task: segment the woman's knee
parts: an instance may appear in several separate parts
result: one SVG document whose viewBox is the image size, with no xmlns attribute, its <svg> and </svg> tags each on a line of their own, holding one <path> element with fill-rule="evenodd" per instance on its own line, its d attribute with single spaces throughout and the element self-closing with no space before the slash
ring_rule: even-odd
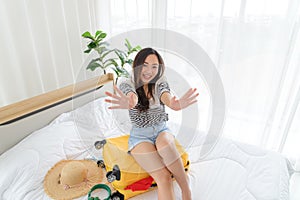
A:
<svg viewBox="0 0 300 200">
<path fill-rule="evenodd" d="M 174 136 L 168 133 L 162 133 L 157 139 L 156 147 L 157 149 L 158 154 L 160 155 L 163 160 L 164 164 L 168 166 L 181 157 L 176 147 Z"/>
<path fill-rule="evenodd" d="M 161 158 L 156 149 L 154 145 L 148 142 L 144 142 L 137 145 L 137 146 L 132 149 L 131 154 L 136 161 L 143 169 L 149 173 L 152 172 L 158 171 L 164 168 L 165 168 L 165 164 L 162 162 Z"/>
<path fill-rule="evenodd" d="M 160 170 L 156 172 L 154 173 L 156 174 L 151 174 L 151 175 L 155 181 L 158 185 L 163 185 L 170 184 L 172 183 L 172 179 L 170 171 L 166 168 Z"/>
<path fill-rule="evenodd" d="M 169 146 L 174 146 L 175 144 L 175 140 L 174 136 L 170 133 L 166 132 L 161 132 L 163 133 L 160 133 L 156 140 L 156 147 L 158 150 Z"/>
</svg>

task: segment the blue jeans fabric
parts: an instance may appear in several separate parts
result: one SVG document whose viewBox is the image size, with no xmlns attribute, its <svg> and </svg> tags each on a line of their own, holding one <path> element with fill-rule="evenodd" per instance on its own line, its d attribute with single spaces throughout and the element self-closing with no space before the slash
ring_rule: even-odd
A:
<svg viewBox="0 0 300 200">
<path fill-rule="evenodd" d="M 128 152 L 130 153 L 131 150 L 137 145 L 142 142 L 149 142 L 155 145 L 156 140 L 159 135 L 161 132 L 165 132 L 172 133 L 170 129 L 167 127 L 166 122 L 161 122 L 156 125 L 152 125 L 154 126 L 139 128 L 141 127 L 132 127 L 131 132 L 130 130 L 130 135 L 128 143 Z"/>
</svg>

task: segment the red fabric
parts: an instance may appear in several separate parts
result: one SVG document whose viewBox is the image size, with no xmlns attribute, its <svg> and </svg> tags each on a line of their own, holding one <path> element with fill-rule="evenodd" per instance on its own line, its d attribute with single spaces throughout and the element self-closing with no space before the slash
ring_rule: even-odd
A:
<svg viewBox="0 0 300 200">
<path fill-rule="evenodd" d="M 124 189 L 126 190 L 132 190 L 133 192 L 135 191 L 139 191 L 146 190 L 151 186 L 154 179 L 150 176 L 150 177 L 145 178 L 135 182 L 133 184 L 129 185 Z"/>
</svg>

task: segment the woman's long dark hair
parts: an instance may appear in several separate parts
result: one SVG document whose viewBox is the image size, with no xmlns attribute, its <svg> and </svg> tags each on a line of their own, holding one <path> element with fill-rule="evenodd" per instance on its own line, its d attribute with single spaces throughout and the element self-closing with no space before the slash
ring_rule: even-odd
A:
<svg viewBox="0 0 300 200">
<path fill-rule="evenodd" d="M 138 102 L 137 107 L 139 111 L 145 111 L 150 108 L 149 107 L 149 100 L 147 96 L 149 96 L 153 98 L 153 93 L 155 86 L 156 83 L 159 78 L 161 78 L 164 72 L 165 68 L 163 60 L 159 53 L 155 50 L 151 48 L 145 48 L 141 50 L 140 50 L 136 56 L 133 63 L 134 79 L 136 90 L 138 97 Z M 148 83 L 148 94 L 146 94 L 144 88 L 144 84 L 141 80 L 140 77 L 142 69 L 142 68 L 147 57 L 148 56 L 150 55 L 153 54 L 157 56 L 159 64 L 159 67 L 157 75 Z"/>
</svg>

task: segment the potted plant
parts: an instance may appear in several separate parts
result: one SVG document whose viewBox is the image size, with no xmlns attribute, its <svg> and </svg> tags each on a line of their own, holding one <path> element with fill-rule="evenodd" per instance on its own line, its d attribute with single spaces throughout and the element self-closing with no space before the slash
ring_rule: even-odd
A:
<svg viewBox="0 0 300 200">
<path fill-rule="evenodd" d="M 111 69 L 115 72 L 116 76 L 116 84 L 120 76 L 129 77 L 129 72 L 125 69 L 126 65 L 132 65 L 133 61 L 131 54 L 140 50 L 141 48 L 139 45 L 134 47 L 133 48 L 127 38 L 125 41 L 126 51 L 121 50 L 117 48 L 112 49 L 108 49 L 109 43 L 102 40 L 108 35 L 99 29 L 95 34 L 96 35 L 91 35 L 91 33 L 87 31 L 82 34 L 82 37 L 88 39 L 89 43 L 87 45 L 87 49 L 83 53 L 91 53 L 92 51 L 96 51 L 98 55 L 97 58 L 91 60 L 86 68 L 88 70 L 94 71 L 95 69 L 100 68 L 102 69 L 104 74 L 106 75 L 107 69 Z M 112 57 L 112 52 L 115 56 L 117 57 Z"/>
</svg>

